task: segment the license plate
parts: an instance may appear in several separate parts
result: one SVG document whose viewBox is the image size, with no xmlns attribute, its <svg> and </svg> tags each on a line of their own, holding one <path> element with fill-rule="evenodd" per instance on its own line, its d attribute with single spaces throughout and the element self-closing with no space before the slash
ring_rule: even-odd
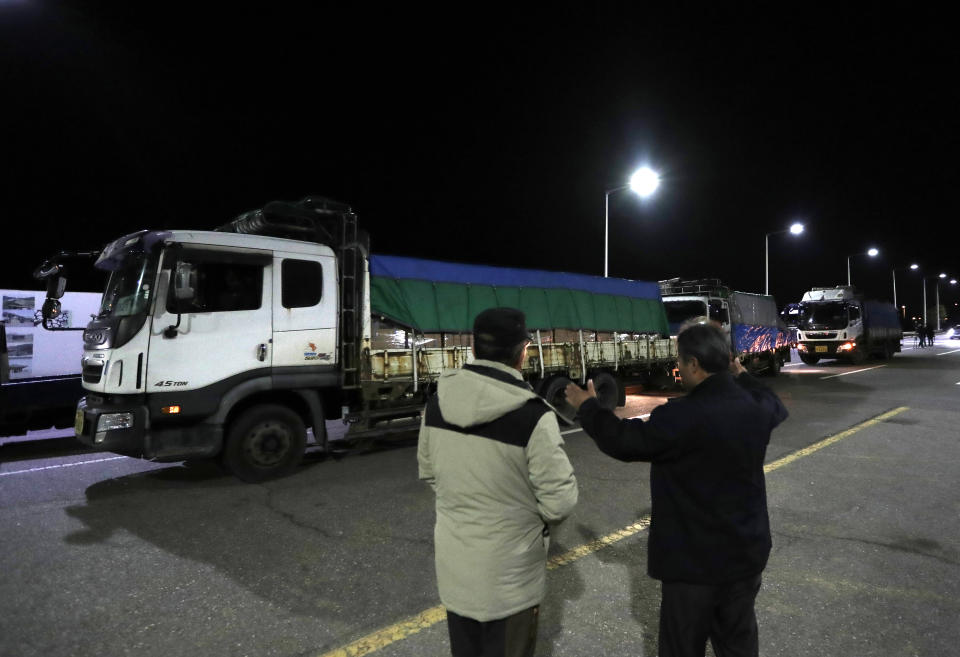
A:
<svg viewBox="0 0 960 657">
<path fill-rule="evenodd" d="M 75 416 L 75 423 L 74 427 L 76 435 L 83 435 L 84 419 L 84 414 L 82 410 L 78 409 Z"/>
<path fill-rule="evenodd" d="M 815 352 L 820 353 L 824 353 L 828 352 L 828 347 L 826 346 L 815 346 Z"/>
</svg>

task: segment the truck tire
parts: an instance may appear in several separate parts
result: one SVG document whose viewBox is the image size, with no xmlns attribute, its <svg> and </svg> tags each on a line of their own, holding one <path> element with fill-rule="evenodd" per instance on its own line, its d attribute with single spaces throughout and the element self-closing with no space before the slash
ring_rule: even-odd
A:
<svg viewBox="0 0 960 657">
<path fill-rule="evenodd" d="M 601 371 L 596 373 L 591 377 L 596 391 L 599 404 L 602 408 L 609 410 L 614 410 L 617 406 L 620 395 L 620 390 L 618 382 L 616 378 L 608 372 Z"/>
<path fill-rule="evenodd" d="M 230 425 L 221 458 L 221 462 L 226 470 L 245 482 L 254 483 L 288 474 L 300 463 L 305 449 L 306 431 L 300 416 L 288 408 L 275 404 L 266 404 L 252 407 L 241 413 Z"/>
<path fill-rule="evenodd" d="M 814 365 L 818 363 L 820 359 L 820 357 L 816 355 L 801 353 L 800 358 L 802 362 L 808 365 Z"/>
<path fill-rule="evenodd" d="M 850 362 L 855 365 L 859 365 L 863 363 L 867 358 L 866 352 L 858 348 L 853 350 L 849 357 Z"/>
<path fill-rule="evenodd" d="M 566 400 L 565 391 L 566 386 L 571 382 L 568 378 L 561 376 L 556 376 L 547 380 L 542 389 L 541 396 L 562 415 L 568 419 L 572 419 L 576 414 L 573 408 Z"/>
</svg>

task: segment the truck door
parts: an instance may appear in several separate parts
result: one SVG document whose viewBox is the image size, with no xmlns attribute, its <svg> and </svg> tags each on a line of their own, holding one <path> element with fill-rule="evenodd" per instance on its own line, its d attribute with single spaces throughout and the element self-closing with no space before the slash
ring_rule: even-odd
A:
<svg viewBox="0 0 960 657">
<path fill-rule="evenodd" d="M 846 336 L 849 339 L 854 339 L 860 336 L 863 332 L 863 325 L 862 321 L 861 310 L 859 306 L 851 303 L 847 306 L 848 314 L 848 326 Z"/>
<path fill-rule="evenodd" d="M 297 253 L 276 253 L 274 260 L 273 302 L 274 342 L 274 367 L 334 366 L 337 362 L 338 295 L 335 257 Z"/>
<path fill-rule="evenodd" d="M 164 257 L 159 294 L 154 312 L 147 368 L 147 392 L 187 391 L 210 388 L 212 394 L 223 395 L 222 385 L 233 385 L 270 368 L 272 356 L 271 278 L 272 260 L 270 254 L 195 248 L 169 249 Z M 176 298 L 173 277 L 190 276 L 194 298 L 186 300 Z"/>
</svg>

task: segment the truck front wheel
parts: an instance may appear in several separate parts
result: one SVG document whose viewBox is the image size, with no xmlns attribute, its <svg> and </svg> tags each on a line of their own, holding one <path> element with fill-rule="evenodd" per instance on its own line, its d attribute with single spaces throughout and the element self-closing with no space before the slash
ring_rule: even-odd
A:
<svg viewBox="0 0 960 657">
<path fill-rule="evenodd" d="M 305 426 L 299 415 L 282 405 L 267 404 L 250 408 L 243 412 L 231 423 L 221 458 L 222 463 L 226 470 L 245 482 L 254 483 L 288 474 L 300 463 L 305 449 L 306 435 Z"/>
<path fill-rule="evenodd" d="M 809 354 L 801 353 L 800 358 L 802 362 L 808 365 L 814 365 L 818 363 L 821 357 Z"/>
</svg>

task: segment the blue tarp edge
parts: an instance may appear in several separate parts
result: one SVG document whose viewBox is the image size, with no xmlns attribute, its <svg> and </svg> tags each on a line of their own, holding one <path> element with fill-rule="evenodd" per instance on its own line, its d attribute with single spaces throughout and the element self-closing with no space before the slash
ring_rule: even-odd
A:
<svg viewBox="0 0 960 657">
<path fill-rule="evenodd" d="M 407 279 L 449 283 L 483 285 L 498 287 L 533 287 L 549 289 L 566 289 L 643 299 L 660 300 L 660 291 L 658 283 L 550 271 L 453 263 L 396 256 L 370 256 L 370 275 L 396 279 Z"/>
</svg>

